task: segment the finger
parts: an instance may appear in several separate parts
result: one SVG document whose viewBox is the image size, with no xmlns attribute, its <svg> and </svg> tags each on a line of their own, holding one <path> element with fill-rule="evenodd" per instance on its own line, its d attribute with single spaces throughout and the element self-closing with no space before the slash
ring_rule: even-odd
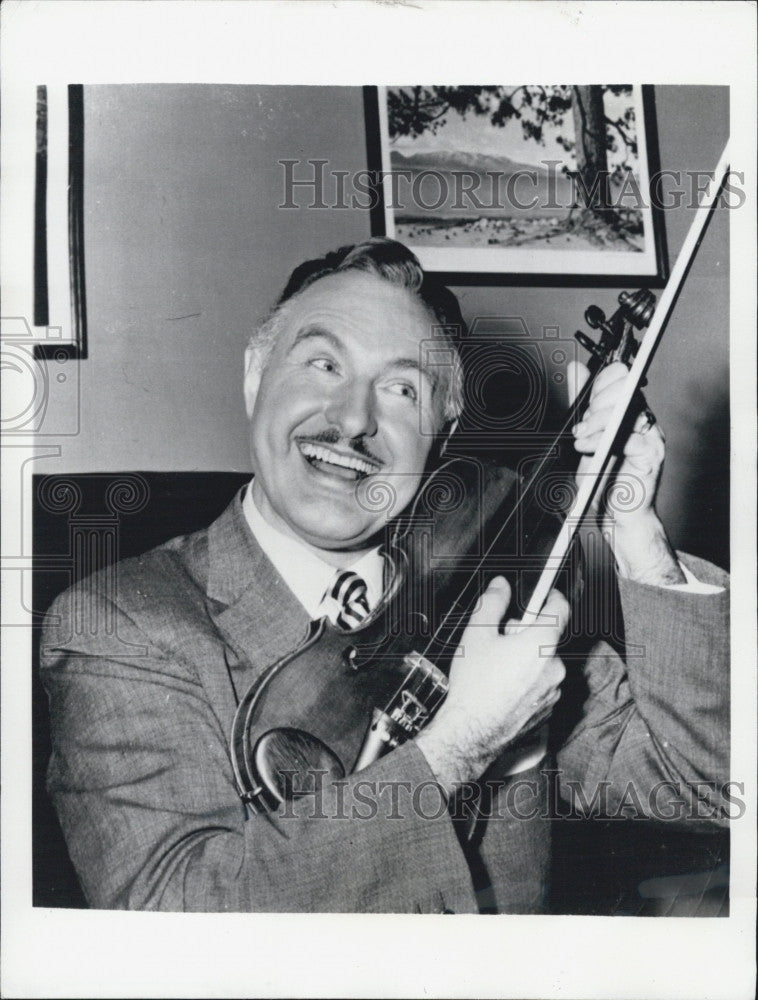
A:
<svg viewBox="0 0 758 1000">
<path fill-rule="evenodd" d="M 593 406 L 587 412 L 581 421 L 574 426 L 573 431 L 574 435 L 578 439 L 597 433 L 601 433 L 607 425 L 613 413 L 613 406 L 602 408 Z"/>
<path fill-rule="evenodd" d="M 594 451 L 600 436 L 612 418 L 616 400 L 608 400 L 607 398 L 603 401 L 611 403 L 607 408 L 600 408 L 594 404 L 588 410 L 583 419 L 572 428 L 576 441 L 583 444 L 576 449 L 582 452 Z M 649 411 L 645 410 L 637 416 L 632 433 L 627 437 L 624 452 L 626 454 L 640 454 L 640 448 L 647 445 L 646 437 L 651 443 L 655 441 L 655 449 L 663 447 L 665 439 L 662 430 L 657 422 L 651 422 Z M 627 452 L 626 446 L 632 443 L 633 452 Z M 591 441 L 586 441 L 593 436 L 597 436 Z M 644 404 L 644 397 L 640 396 Z"/>
<path fill-rule="evenodd" d="M 632 433 L 627 440 L 624 449 L 624 455 L 628 457 L 647 455 L 662 459 L 665 453 L 665 443 L 661 430 L 656 426 L 644 434 L 637 432 Z"/>
<path fill-rule="evenodd" d="M 546 624 L 551 624 L 556 630 L 558 639 L 564 630 L 568 621 L 570 611 L 567 599 L 558 590 L 552 589 L 544 605 L 538 621 L 542 621 L 544 618 Z"/>
<path fill-rule="evenodd" d="M 627 391 L 629 384 L 629 373 L 625 366 L 621 366 L 622 372 L 615 378 L 602 385 L 593 388 L 589 409 L 591 410 L 614 407 L 621 396 Z M 634 397 L 634 409 L 644 409 L 646 404 L 642 392 L 635 392 Z"/>
<path fill-rule="evenodd" d="M 528 616 L 528 624 L 523 620 L 508 619 L 504 631 L 504 635 L 515 635 L 535 626 L 540 626 L 539 640 L 542 648 L 547 649 L 552 641 L 556 644 L 567 623 L 570 612 L 568 601 L 558 590 L 552 589 L 540 613 L 532 618 Z M 554 640 L 544 632 L 545 626 L 556 631 Z"/>
<path fill-rule="evenodd" d="M 496 576 L 490 583 L 481 596 L 478 608 L 472 615 L 469 624 L 479 627 L 491 626 L 499 629 L 500 623 L 510 602 L 511 594 L 511 588 L 504 576 Z"/>
<path fill-rule="evenodd" d="M 599 443 L 602 437 L 602 431 L 575 439 L 574 446 L 575 450 L 583 454 L 593 454 L 596 450 Z"/>
<path fill-rule="evenodd" d="M 624 457 L 625 461 L 625 467 L 632 473 L 644 481 L 648 479 L 655 474 L 662 464 L 662 458 L 650 452 L 646 451 L 638 454 L 629 454 L 625 453 Z"/>
<path fill-rule="evenodd" d="M 576 361 L 570 361 L 567 366 L 567 379 L 569 398 L 569 406 L 573 405 L 590 376 L 589 369 L 583 363 Z"/>
<path fill-rule="evenodd" d="M 646 405 L 637 416 L 633 428 L 634 432 L 642 435 L 646 435 L 656 428 L 660 431 L 656 416 Z"/>
<path fill-rule="evenodd" d="M 525 626 L 518 620 L 510 617 L 505 624 L 503 631 L 503 634 L 508 636 L 517 634 L 523 630 Z"/>
<path fill-rule="evenodd" d="M 566 670 L 562 660 L 558 657 L 553 657 L 550 661 L 546 669 L 544 677 L 545 681 L 553 688 L 558 689 L 565 678 L 566 674 Z"/>
<path fill-rule="evenodd" d="M 576 437 L 591 431 L 599 429 L 607 424 L 619 401 L 623 396 L 625 391 L 627 370 L 623 364 L 621 374 L 598 391 L 593 393 L 590 403 L 579 422 L 572 429 Z M 646 406 L 644 397 L 641 392 L 636 392 L 628 408 L 630 410 L 644 410 Z"/>
<path fill-rule="evenodd" d="M 543 669 L 539 682 L 540 686 L 539 692 L 532 703 L 532 707 L 538 710 L 547 705 L 554 705 L 561 696 L 561 686 L 566 674 L 565 667 L 559 658 L 553 656 L 547 663 Z"/>
<path fill-rule="evenodd" d="M 592 398 L 605 390 L 617 382 L 625 378 L 629 374 L 629 370 L 626 365 L 621 362 L 614 362 L 601 370 L 598 374 L 593 384 L 592 393 Z"/>
<path fill-rule="evenodd" d="M 662 466 L 664 459 L 664 451 L 662 445 L 660 452 L 645 445 L 638 449 L 630 440 L 624 448 L 624 460 L 631 470 L 644 478 L 648 477 Z M 583 455 L 590 456 L 594 454 L 603 435 L 598 434 L 591 437 L 575 443 L 575 450 Z M 582 471 L 581 464 L 578 471 Z"/>
</svg>

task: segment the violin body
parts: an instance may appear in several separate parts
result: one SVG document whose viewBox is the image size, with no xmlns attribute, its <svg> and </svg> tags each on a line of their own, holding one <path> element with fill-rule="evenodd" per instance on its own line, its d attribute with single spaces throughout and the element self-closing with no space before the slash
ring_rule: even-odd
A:
<svg viewBox="0 0 758 1000">
<path fill-rule="evenodd" d="M 238 708 L 232 734 L 232 756 L 240 790 L 251 804 L 269 806 L 278 798 L 275 791 L 281 769 L 294 767 L 303 774 L 292 785 L 302 789 L 306 773 L 324 769 L 334 777 L 343 777 L 355 762 L 374 706 L 387 702 L 402 679 L 402 663 L 379 659 L 361 670 L 351 667 L 350 660 L 354 633 L 341 632 L 325 618 L 312 623 L 304 643 L 270 667 L 249 690 Z M 264 756 L 256 758 L 260 741 L 273 731 L 281 731 L 276 741 L 263 746 Z M 367 629 L 377 640 L 381 638 L 381 626 L 375 623 Z M 265 761 L 269 762 L 271 780 L 265 781 Z"/>
<path fill-rule="evenodd" d="M 269 667 L 246 693 L 236 712 L 231 741 L 232 760 L 241 797 L 255 809 L 265 809 L 312 786 L 314 772 L 322 771 L 338 779 L 369 762 L 361 752 L 376 723 L 376 711 L 403 691 L 404 720 L 395 713 L 382 745 L 371 759 L 412 735 L 429 719 L 447 691 L 446 674 L 471 611 L 492 576 L 502 574 L 513 580 L 542 564 L 533 547 L 526 554 L 519 539 L 527 530 L 522 516 L 513 517 L 508 531 L 503 530 L 503 507 L 517 509 L 518 479 L 513 470 L 467 457 L 447 462 L 425 480 L 411 511 L 388 529 L 388 542 L 380 549 L 389 569 L 390 582 L 383 603 L 357 628 L 345 633 L 325 618 L 312 623 L 302 645 Z M 551 517 L 540 550 L 549 548 L 557 529 Z M 496 539 L 498 544 L 484 565 L 481 557 Z"/>
</svg>

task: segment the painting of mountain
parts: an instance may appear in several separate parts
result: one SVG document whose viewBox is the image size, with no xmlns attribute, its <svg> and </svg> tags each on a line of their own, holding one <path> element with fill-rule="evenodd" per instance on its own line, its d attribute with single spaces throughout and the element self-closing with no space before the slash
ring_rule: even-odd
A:
<svg viewBox="0 0 758 1000">
<path fill-rule="evenodd" d="M 640 86 L 602 85 L 582 86 L 527 85 L 467 87 L 397 87 L 380 89 L 385 203 L 388 232 L 418 250 L 455 251 L 455 268 L 484 260 L 482 253 L 463 258 L 463 251 L 530 251 L 530 269 L 572 267 L 572 260 L 593 274 L 605 268 L 609 255 L 619 259 L 610 271 L 659 271 L 652 216 L 644 194 L 649 190 L 648 140 Z M 645 262 L 622 263 L 621 258 L 643 258 Z"/>
</svg>

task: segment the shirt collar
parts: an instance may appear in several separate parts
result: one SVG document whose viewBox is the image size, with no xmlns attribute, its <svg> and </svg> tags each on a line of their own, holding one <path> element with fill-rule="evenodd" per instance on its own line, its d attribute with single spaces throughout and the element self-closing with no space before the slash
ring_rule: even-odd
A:
<svg viewBox="0 0 758 1000">
<path fill-rule="evenodd" d="M 312 619 L 320 617 L 324 612 L 322 600 L 327 589 L 337 574 L 338 568 L 327 563 L 299 540 L 284 534 L 266 521 L 253 501 L 252 481 L 246 489 L 242 505 L 244 514 L 251 531 L 265 554 Z M 384 561 L 376 547 L 367 551 L 356 560 L 339 568 L 349 569 L 362 577 L 366 583 L 368 604 L 372 610 L 380 600 L 383 590 Z"/>
</svg>

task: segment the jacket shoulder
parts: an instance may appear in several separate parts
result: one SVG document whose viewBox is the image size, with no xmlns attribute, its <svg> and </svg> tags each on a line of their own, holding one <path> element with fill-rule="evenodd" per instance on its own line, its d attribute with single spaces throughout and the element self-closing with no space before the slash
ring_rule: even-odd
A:
<svg viewBox="0 0 758 1000">
<path fill-rule="evenodd" d="M 121 636 L 148 638 L 159 646 L 170 632 L 197 626 L 204 616 L 198 611 L 205 606 L 208 569 L 208 528 L 190 535 L 179 536 L 139 556 L 116 562 L 83 578 L 65 590 L 54 600 L 47 613 L 43 629 L 43 650 L 52 646 L 72 648 L 72 644 L 88 646 L 96 654 L 100 639 L 106 639 L 117 629 Z"/>
</svg>

